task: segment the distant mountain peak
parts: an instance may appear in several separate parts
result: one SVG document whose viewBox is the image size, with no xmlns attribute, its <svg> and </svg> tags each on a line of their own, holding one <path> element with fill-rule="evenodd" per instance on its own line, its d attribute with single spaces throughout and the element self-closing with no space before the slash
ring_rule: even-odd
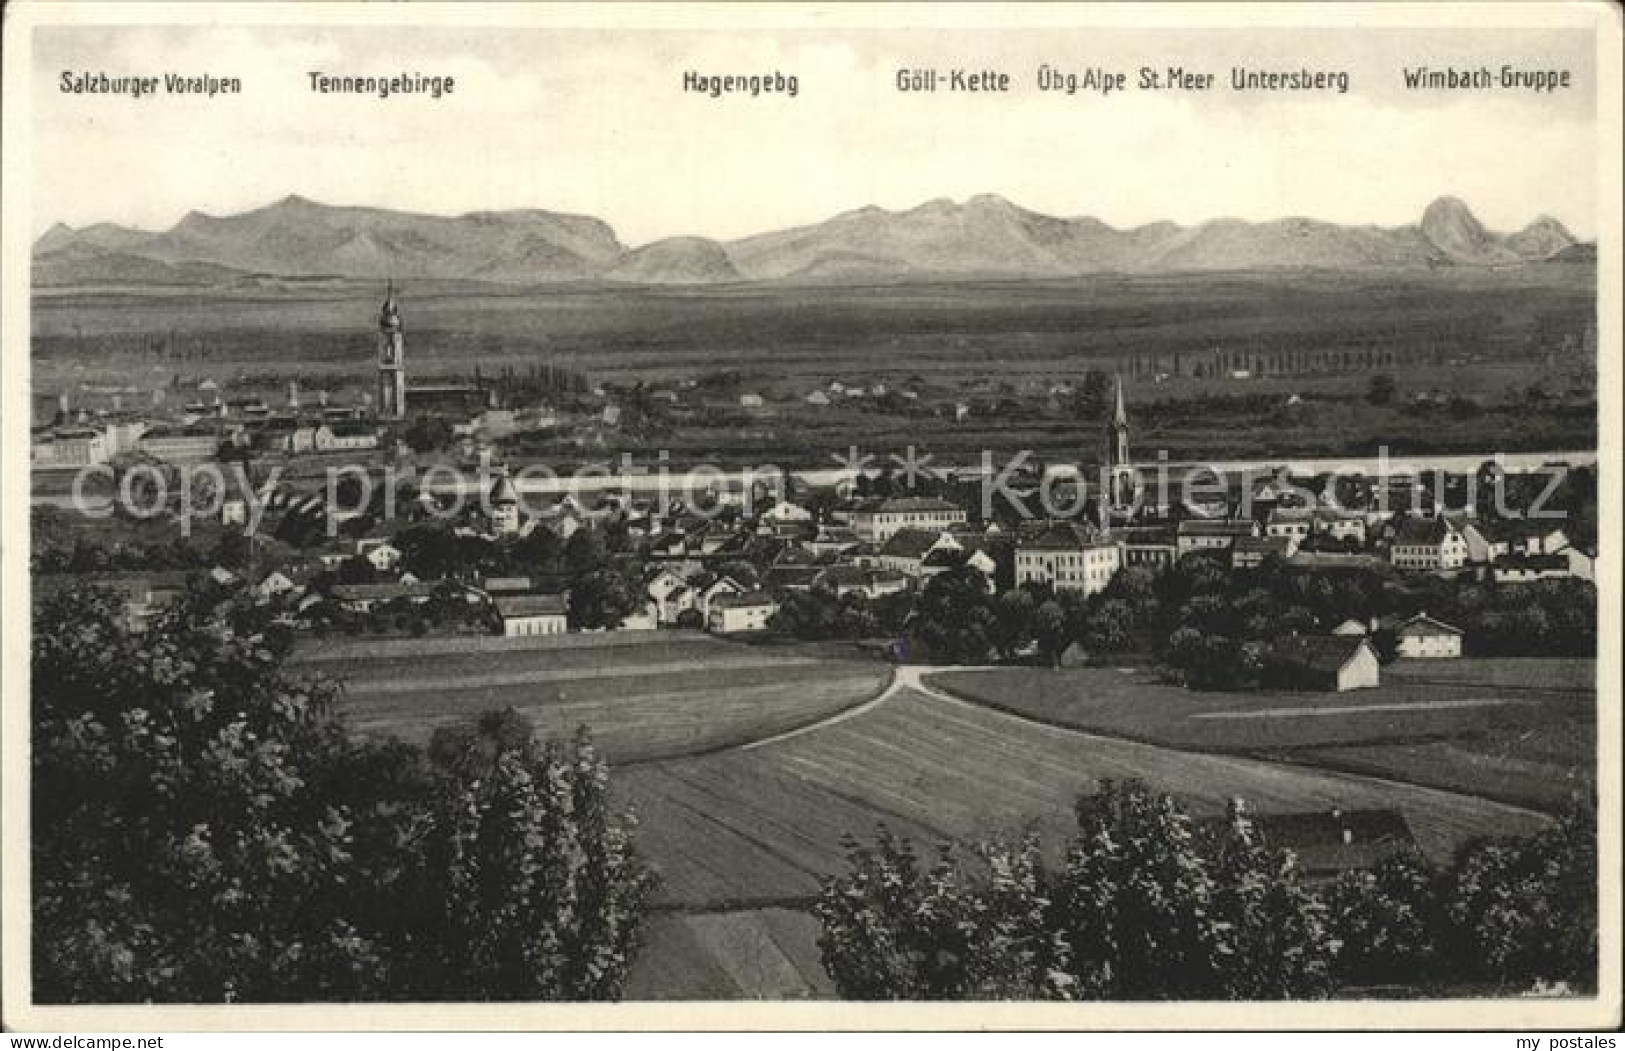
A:
<svg viewBox="0 0 1625 1051">
<path fill-rule="evenodd" d="M 1550 258 L 1578 244 L 1578 240 L 1561 222 L 1543 213 L 1522 230 L 1504 239 L 1506 246 L 1521 258 L 1536 261 Z"/>
<path fill-rule="evenodd" d="M 1432 201 L 1423 212 L 1420 228 L 1427 240 L 1445 256 L 1456 262 L 1474 264 L 1496 264 L 1516 260 L 1518 256 L 1490 234 L 1465 202 L 1456 197 L 1446 196 Z"/>
<path fill-rule="evenodd" d="M 1482 226 L 1466 202 L 1454 196 L 1442 196 L 1433 200 L 1425 209 L 1422 218 L 1422 224 L 1424 229 L 1430 225 L 1459 224 L 1482 230 Z"/>
<path fill-rule="evenodd" d="M 56 251 L 73 243 L 75 231 L 65 223 L 56 222 L 33 243 L 33 253 L 39 254 Z"/>
<path fill-rule="evenodd" d="M 1561 221 L 1543 213 L 1525 227 L 1523 232 L 1539 231 L 1549 231 L 1558 234 L 1574 243 L 1578 243 L 1574 236 Z"/>
<path fill-rule="evenodd" d="M 730 260 L 724 247 L 714 240 L 690 236 L 678 236 L 657 241 L 627 253 L 605 276 L 612 280 L 646 284 L 678 284 L 687 285 L 738 282 L 741 276 Z"/>
</svg>

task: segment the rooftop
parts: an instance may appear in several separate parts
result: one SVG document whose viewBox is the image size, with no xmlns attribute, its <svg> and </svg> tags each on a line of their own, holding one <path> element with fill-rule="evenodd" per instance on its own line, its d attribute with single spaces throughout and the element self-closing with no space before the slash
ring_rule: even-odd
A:
<svg viewBox="0 0 1625 1051">
<path fill-rule="evenodd" d="M 1183 520 L 1178 525 L 1178 534 L 1185 536 L 1252 536 L 1257 526 L 1251 519 L 1192 518 Z"/>
<path fill-rule="evenodd" d="M 1325 811 L 1251 815 L 1252 826 L 1267 846 L 1293 852 L 1300 868 L 1308 876 L 1329 876 L 1352 870 L 1369 869 L 1389 857 L 1412 850 L 1417 845 L 1403 813 L 1389 809 L 1344 810 L 1333 809 Z M 1228 819 L 1218 818 L 1203 823 L 1210 832 L 1222 833 Z"/>
<path fill-rule="evenodd" d="M 565 595 L 557 594 L 508 596 L 495 599 L 495 606 L 499 616 L 505 618 L 544 616 L 565 616 L 567 605 Z"/>
<path fill-rule="evenodd" d="M 710 605 L 714 608 L 752 608 L 776 605 L 775 599 L 765 591 L 758 590 L 749 592 L 725 594 L 712 599 Z"/>
<path fill-rule="evenodd" d="M 886 556 L 908 558 L 921 558 L 938 543 L 942 533 L 935 530 L 914 528 L 905 528 L 890 536 L 879 549 L 879 554 Z"/>
<path fill-rule="evenodd" d="M 1363 636 L 1333 635 L 1291 635 L 1276 640 L 1272 648 L 1275 658 L 1316 671 L 1334 674 L 1343 668 L 1367 642 Z"/>
<path fill-rule="evenodd" d="M 1033 535 L 1018 540 L 1018 551 L 1076 551 L 1108 543 L 1097 536 L 1094 530 L 1074 522 L 1049 522 Z"/>
<path fill-rule="evenodd" d="M 963 511 L 959 506 L 938 497 L 922 496 L 878 498 L 866 502 L 858 508 L 859 513 L 949 513 Z"/>
</svg>

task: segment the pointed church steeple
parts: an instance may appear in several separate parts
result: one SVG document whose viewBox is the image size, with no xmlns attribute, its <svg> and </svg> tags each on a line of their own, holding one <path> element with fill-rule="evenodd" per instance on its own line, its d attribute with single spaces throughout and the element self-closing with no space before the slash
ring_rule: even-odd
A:
<svg viewBox="0 0 1625 1051">
<path fill-rule="evenodd" d="M 379 324 L 378 375 L 378 415 L 384 418 L 402 418 L 406 412 L 406 383 L 404 359 L 404 336 L 391 278 L 386 287 L 386 294 L 380 310 Z"/>
<path fill-rule="evenodd" d="M 1130 462 L 1129 426 L 1125 404 L 1123 383 L 1120 374 L 1115 377 L 1114 403 L 1112 417 L 1106 430 L 1105 441 L 1106 448 L 1103 466 L 1103 478 L 1107 499 L 1113 507 L 1122 507 L 1131 502 L 1136 486 L 1133 469 Z"/>
<path fill-rule="evenodd" d="M 1120 467 L 1129 464 L 1129 426 L 1125 405 L 1122 379 L 1119 374 L 1115 379 L 1114 408 L 1108 439 L 1109 445 L 1108 464 L 1112 467 Z"/>
</svg>

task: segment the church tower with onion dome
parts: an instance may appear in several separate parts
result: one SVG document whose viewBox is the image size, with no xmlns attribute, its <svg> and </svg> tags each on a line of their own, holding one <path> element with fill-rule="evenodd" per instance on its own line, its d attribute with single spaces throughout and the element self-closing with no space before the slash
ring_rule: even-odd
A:
<svg viewBox="0 0 1625 1051">
<path fill-rule="evenodd" d="M 387 288 L 379 319 L 377 413 L 381 418 L 398 419 L 405 417 L 407 388 L 404 360 L 404 341 L 400 319 L 391 281 Z"/>
</svg>

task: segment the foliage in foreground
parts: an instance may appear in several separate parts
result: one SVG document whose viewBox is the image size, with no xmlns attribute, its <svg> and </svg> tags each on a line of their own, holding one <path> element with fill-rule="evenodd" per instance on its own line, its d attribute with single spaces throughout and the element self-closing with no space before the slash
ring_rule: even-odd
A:
<svg viewBox="0 0 1625 1051">
<path fill-rule="evenodd" d="M 330 715 L 336 688 L 286 673 L 276 632 L 236 623 L 200 601 L 189 602 L 141 635 L 125 630 L 116 598 L 89 588 L 44 599 L 35 605 L 32 696 L 33 966 L 35 999 L 43 1003 L 616 998 L 623 985 L 652 879 L 629 842 L 630 821 L 610 808 L 605 766 L 583 735 L 570 745 L 536 745 L 530 727 L 510 712 L 439 733 L 428 749 L 358 740 Z"/>
<path fill-rule="evenodd" d="M 1558 826 L 1523 841 L 1490 841 L 1467 845 L 1450 868 L 1436 873 L 1420 858 L 1404 853 L 1322 889 L 1303 882 L 1290 855 L 1265 843 L 1238 800 L 1217 834 L 1195 825 L 1177 801 L 1134 782 L 1106 782 L 1099 795 L 1079 800 L 1078 829 L 1058 866 L 1046 866 L 1040 843 L 1030 836 L 1017 843 L 983 843 L 968 860 L 945 846 L 928 859 L 883 829 L 873 846 L 849 843 L 849 872 L 826 883 L 814 911 L 821 922 L 821 958 L 842 996 L 863 1000 L 984 998 L 1114 1000 L 1314 998 L 1375 984 L 1447 989 L 1475 986 L 1517 991 L 1541 979 L 1594 987 L 1597 955 L 1595 823 L 1591 811 L 1578 806 Z"/>
</svg>

